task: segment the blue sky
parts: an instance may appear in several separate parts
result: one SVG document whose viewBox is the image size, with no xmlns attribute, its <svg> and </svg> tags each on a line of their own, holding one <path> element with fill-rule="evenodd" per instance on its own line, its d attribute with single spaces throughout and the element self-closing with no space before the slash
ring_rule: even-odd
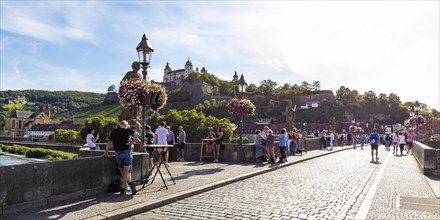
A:
<svg viewBox="0 0 440 220">
<path fill-rule="evenodd" d="M 245 76 L 247 82 L 257 84 L 266 79 L 276 81 L 278 85 L 320 81 L 322 89 L 328 89 L 334 92 L 342 85 L 363 93 L 371 90 L 378 94 L 396 93 L 403 102 L 418 100 L 433 108 L 440 109 L 439 48 L 439 1 L 213 1 L 50 1 L 2 1 L 0 25 L 1 35 L 1 77 L 0 90 L 17 89 L 73 90 L 105 93 L 109 85 L 117 85 L 126 72 L 131 70 L 131 62 L 138 60 L 135 48 L 145 32 L 155 49 L 148 74 L 151 80 L 162 81 L 164 67 L 168 61 L 172 69 L 181 69 L 189 57 L 195 67 L 204 68 L 222 79 L 231 79 L 235 70 Z"/>
</svg>

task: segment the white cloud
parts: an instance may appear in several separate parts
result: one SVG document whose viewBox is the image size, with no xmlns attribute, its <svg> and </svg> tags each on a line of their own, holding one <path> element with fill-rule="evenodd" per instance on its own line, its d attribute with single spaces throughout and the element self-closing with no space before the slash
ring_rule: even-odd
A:
<svg viewBox="0 0 440 220">
<path fill-rule="evenodd" d="M 85 41 L 93 43 L 96 39 L 94 39 L 93 30 L 96 26 L 94 22 L 96 18 L 94 15 L 97 7 L 93 7 L 93 2 L 69 2 L 68 4 L 57 2 L 40 2 L 27 7 L 21 2 L 15 2 L 9 1 L 7 2 L 2 2 L 2 15 L 1 28 L 2 30 L 45 41 L 60 43 L 68 39 Z"/>
<path fill-rule="evenodd" d="M 335 1 L 217 2 L 152 2 L 148 1 L 128 2 L 50 2 L 25 5 L 13 2 L 2 2 L 1 30 L 12 34 L 11 39 L 23 35 L 37 40 L 61 43 L 58 53 L 73 53 L 71 66 L 91 60 L 98 68 L 80 67 L 62 70 L 69 72 L 76 84 L 91 83 L 78 80 L 83 74 L 98 71 L 101 80 L 89 88 L 101 87 L 105 89 L 111 84 L 118 83 L 136 56 L 134 48 L 145 32 L 156 49 L 148 75 L 155 80 L 161 80 L 165 63 L 169 62 L 173 69 L 183 68 L 184 63 L 189 56 L 195 67 L 206 67 L 211 73 L 230 80 L 235 69 L 244 74 L 248 82 L 257 84 L 269 78 L 281 85 L 287 82 L 291 84 L 317 80 L 321 82 L 321 88 L 335 91 L 342 85 L 363 92 L 373 90 L 377 94 L 394 92 L 404 101 L 418 100 L 439 109 L 439 2 L 427 1 Z M 90 48 L 81 48 L 77 51 L 63 51 L 66 46 L 75 47 L 74 41 L 94 43 Z M 5 40 L 2 35 L 1 52 L 16 45 L 17 41 Z M 38 52 L 42 46 L 30 40 Z M 53 63 L 44 59 L 44 54 L 38 53 L 42 62 Z M 2 66 L 2 78 L 5 70 Z"/>
</svg>

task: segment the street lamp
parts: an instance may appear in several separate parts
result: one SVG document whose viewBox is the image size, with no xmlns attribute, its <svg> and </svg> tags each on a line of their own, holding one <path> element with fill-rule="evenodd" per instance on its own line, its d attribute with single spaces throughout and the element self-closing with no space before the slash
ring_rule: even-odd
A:
<svg viewBox="0 0 440 220">
<path fill-rule="evenodd" d="M 240 115 L 240 129 L 239 144 L 240 148 L 242 151 L 242 156 L 241 161 L 243 162 L 245 157 L 244 152 L 243 142 L 242 138 L 243 130 L 243 112 L 241 112 Z M 246 92 L 247 87 L 247 83 L 245 82 L 243 74 L 241 74 L 240 78 L 238 81 L 238 87 L 239 93 L 241 97 L 239 98 L 242 98 L 244 93 Z"/>
<path fill-rule="evenodd" d="M 418 114 L 420 110 L 420 105 L 417 99 L 414 105 L 415 115 L 419 115 Z"/>
<path fill-rule="evenodd" d="M 409 111 L 410 117 L 413 117 L 415 114 L 415 109 L 413 106 L 412 109 L 411 107 Z"/>
<path fill-rule="evenodd" d="M 238 89 L 240 94 L 241 94 L 245 93 L 248 85 L 247 84 L 244 79 L 244 77 L 242 73 L 238 82 Z"/>
<path fill-rule="evenodd" d="M 149 67 L 152 54 L 154 50 L 152 45 L 151 44 L 148 40 L 145 34 L 144 34 L 140 42 L 136 48 L 138 55 L 139 61 L 141 65 L 143 70 L 142 71 L 143 78 L 146 82 L 147 78 L 147 68 Z M 142 128 L 143 134 L 141 138 L 141 146 L 144 146 L 145 141 L 145 137 L 146 115 L 146 100 L 143 104 L 142 109 Z"/>
<path fill-rule="evenodd" d="M 147 69 L 149 66 L 151 59 L 152 54 L 154 50 L 152 45 L 151 44 L 148 40 L 145 34 L 144 34 L 140 42 L 136 48 L 138 55 L 139 61 L 142 66 L 143 72 L 142 70 L 143 79 L 146 80 L 147 73 Z"/>
</svg>

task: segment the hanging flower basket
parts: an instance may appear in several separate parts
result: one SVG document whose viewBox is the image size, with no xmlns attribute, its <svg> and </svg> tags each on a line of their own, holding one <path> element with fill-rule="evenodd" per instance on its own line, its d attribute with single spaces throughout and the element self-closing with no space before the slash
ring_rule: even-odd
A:
<svg viewBox="0 0 440 220">
<path fill-rule="evenodd" d="M 122 81 L 120 85 L 118 93 L 120 100 L 122 106 L 131 110 L 137 107 L 141 107 L 144 103 L 150 106 L 150 110 L 156 111 L 161 108 L 166 104 L 167 99 L 167 95 L 164 88 L 162 86 L 152 83 L 147 82 L 139 78 Z"/>
<path fill-rule="evenodd" d="M 256 108 L 254 104 L 248 99 L 239 99 L 235 98 L 231 100 L 226 106 L 229 114 L 233 114 L 240 113 L 251 115 L 255 114 Z"/>
<path fill-rule="evenodd" d="M 353 125 L 350 125 L 349 128 L 350 131 L 353 132 L 357 132 L 362 133 L 363 131 L 363 129 L 361 127 Z"/>
<path fill-rule="evenodd" d="M 408 125 L 415 126 L 419 125 L 419 126 L 424 124 L 426 120 L 425 119 L 422 115 L 418 115 L 414 116 L 405 121 L 405 124 Z"/>
</svg>

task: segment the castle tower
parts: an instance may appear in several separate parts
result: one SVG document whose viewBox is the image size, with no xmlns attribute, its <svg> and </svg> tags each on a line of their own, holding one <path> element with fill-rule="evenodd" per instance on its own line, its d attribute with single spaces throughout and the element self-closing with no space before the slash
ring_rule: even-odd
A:
<svg viewBox="0 0 440 220">
<path fill-rule="evenodd" d="M 185 65 L 185 69 L 184 74 L 185 74 L 184 78 L 188 77 L 188 76 L 193 70 L 193 66 L 188 57 L 188 60 Z"/>
<path fill-rule="evenodd" d="M 235 74 L 233 76 L 233 81 L 237 81 L 238 79 L 237 71 L 235 69 Z"/>
<path fill-rule="evenodd" d="M 207 71 L 204 66 L 201 70 L 201 73 L 207 73 Z"/>
<path fill-rule="evenodd" d="M 173 70 L 169 67 L 169 65 L 168 61 L 164 69 L 164 71 L 163 82 L 165 83 L 171 80 L 171 79 L 168 78 L 171 76 L 167 76 L 169 75 L 167 74 Z"/>
</svg>

